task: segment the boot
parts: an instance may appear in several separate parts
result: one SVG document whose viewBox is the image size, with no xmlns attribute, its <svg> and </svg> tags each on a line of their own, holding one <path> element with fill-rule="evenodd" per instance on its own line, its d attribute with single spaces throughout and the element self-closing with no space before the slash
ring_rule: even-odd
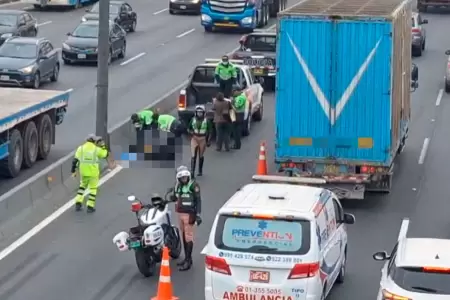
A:
<svg viewBox="0 0 450 300">
<path fill-rule="evenodd" d="M 193 263 L 192 258 L 193 242 L 187 242 L 186 245 L 186 249 L 185 251 L 186 255 L 186 259 L 184 263 L 179 269 L 179 271 L 186 271 L 190 269 Z"/>
<path fill-rule="evenodd" d="M 182 266 L 185 264 L 187 256 L 186 253 L 187 244 L 183 236 L 183 247 L 185 254 L 185 256 L 183 260 L 177 263 L 177 266 L 181 267 Z"/>
<path fill-rule="evenodd" d="M 88 206 L 87 209 L 87 213 L 93 213 L 97 210 L 93 207 Z"/>
<path fill-rule="evenodd" d="M 191 160 L 191 172 L 192 176 L 195 176 L 196 162 L 196 157 L 192 157 Z"/>
<path fill-rule="evenodd" d="M 82 203 L 76 203 L 75 206 L 75 210 L 77 211 L 81 211 L 82 207 Z"/>
<path fill-rule="evenodd" d="M 200 176 L 204 175 L 203 174 L 203 173 L 202 170 L 203 172 L 204 157 L 200 157 L 199 160 L 199 171 L 197 175 Z"/>
</svg>

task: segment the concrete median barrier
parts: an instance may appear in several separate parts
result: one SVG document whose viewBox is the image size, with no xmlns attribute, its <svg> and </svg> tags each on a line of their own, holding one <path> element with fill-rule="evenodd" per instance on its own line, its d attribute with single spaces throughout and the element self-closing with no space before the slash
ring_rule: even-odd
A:
<svg viewBox="0 0 450 300">
<path fill-rule="evenodd" d="M 74 151 L 4 194 L 0 196 L 0 247 L 9 242 L 11 237 L 17 235 L 17 227 L 23 225 L 22 219 L 26 219 L 27 227 L 22 230 L 26 230 L 34 226 L 44 218 L 63 205 L 75 195 L 79 182 L 79 178 L 73 178 L 70 173 L 72 159 Z M 135 143 L 135 130 L 128 121 L 124 121 L 110 130 L 110 144 L 113 152 L 128 152 L 128 146 Z M 177 91 L 167 94 L 152 105 L 146 108 L 159 109 L 161 113 L 167 113 L 171 111 L 175 108 Z M 102 163 L 102 169 L 104 172 L 107 168 L 107 163 Z"/>
</svg>

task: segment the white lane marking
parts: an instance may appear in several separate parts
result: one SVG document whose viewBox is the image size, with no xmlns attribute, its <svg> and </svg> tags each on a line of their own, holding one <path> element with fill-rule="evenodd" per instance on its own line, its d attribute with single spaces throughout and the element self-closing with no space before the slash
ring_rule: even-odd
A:
<svg viewBox="0 0 450 300">
<path fill-rule="evenodd" d="M 10 254 L 16 250 L 63 214 L 74 205 L 74 198 L 73 198 L 34 227 L 0 252 L 0 261 L 6 258 Z M 53 168 L 61 164 L 70 157 L 74 156 L 74 151 L 57 161 L 38 173 L 34 175 L 8 192 L 0 196 L 0 201 L 2 201 L 25 186 L 30 184 L 40 177 L 49 172 Z M 187 81 L 186 80 L 149 105 L 150 106 L 156 105 L 172 94 L 186 85 Z M 100 179 L 99 186 L 101 186 L 112 178 L 124 168 L 118 165 L 115 169 L 110 172 Z M 123 121 L 117 124 L 108 131 L 111 132 L 122 126 L 129 121 L 129 117 Z M 239 46 L 227 54 L 230 55 L 239 49 Z M 276 24 L 275 24 L 267 28 L 267 30 L 275 29 Z"/>
<path fill-rule="evenodd" d="M 436 102 L 436 106 L 439 106 L 441 102 L 443 95 L 443 91 L 444 93 L 443 89 L 440 89 L 438 94 Z"/>
<path fill-rule="evenodd" d="M 0 252 L 0 261 L 2 260 L 37 234 L 63 214 L 73 206 L 75 202 L 75 198 L 73 198 L 50 215 L 43 220 L 29 231 Z M 99 180 L 99 186 L 101 186 L 117 174 L 123 169 L 120 165 L 117 165 L 115 169 L 112 170 Z M 84 194 L 87 195 L 87 193 Z"/>
<path fill-rule="evenodd" d="M 419 157 L 418 164 L 423 164 L 425 160 L 427 153 L 429 145 L 430 140 L 429 138 L 425 138 L 423 144 L 421 152 Z"/>
<path fill-rule="evenodd" d="M 47 25 L 52 23 L 52 21 L 47 21 L 45 22 L 36 24 L 37 27 L 39 27 Z"/>
<path fill-rule="evenodd" d="M 195 28 L 193 28 L 189 30 L 182 33 L 177 36 L 176 37 L 176 38 L 180 38 L 185 36 L 195 31 Z"/>
<path fill-rule="evenodd" d="M 120 66 L 124 66 L 138 59 L 146 54 L 145 52 L 142 52 L 133 57 L 121 63 Z"/>
<path fill-rule="evenodd" d="M 168 8 L 164 8 L 166 9 L 163 9 L 159 11 L 154 12 L 153 15 L 157 15 L 168 10 Z"/>
</svg>

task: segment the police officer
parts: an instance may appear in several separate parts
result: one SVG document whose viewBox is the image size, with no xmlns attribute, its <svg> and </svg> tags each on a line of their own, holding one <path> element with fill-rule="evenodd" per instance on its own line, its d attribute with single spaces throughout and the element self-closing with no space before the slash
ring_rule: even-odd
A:
<svg viewBox="0 0 450 300">
<path fill-rule="evenodd" d="M 189 123 L 188 132 L 192 135 L 191 140 L 191 173 L 194 177 L 195 172 L 197 157 L 199 158 L 199 163 L 198 165 L 199 169 L 198 176 L 202 176 L 203 172 L 204 156 L 205 148 L 210 146 L 210 139 L 212 130 L 212 126 L 210 121 L 206 117 L 206 110 L 204 105 L 197 105 L 195 109 L 195 114 Z"/>
<path fill-rule="evenodd" d="M 185 259 L 181 262 L 177 264 L 180 271 L 185 271 L 190 269 L 192 265 L 192 254 L 194 243 L 194 224 L 198 226 L 203 222 L 200 216 L 201 210 L 201 202 L 200 187 L 192 177 L 188 169 L 179 167 L 176 175 L 177 181 L 172 198 L 172 201 L 176 201 L 176 211 L 178 214 L 183 241 L 185 254 Z"/>
<path fill-rule="evenodd" d="M 99 160 L 108 158 L 109 153 L 102 138 L 91 134 L 87 139 L 85 143 L 77 148 L 72 164 L 71 173 L 75 178 L 77 169 L 79 170 L 80 178 L 80 184 L 75 201 L 76 210 L 80 211 L 82 207 L 84 198 L 84 194 L 87 188 L 89 191 L 89 195 L 86 204 L 88 213 L 95 212 L 95 204 L 100 174 Z"/>
<path fill-rule="evenodd" d="M 136 130 L 137 134 L 137 148 L 135 152 L 144 153 L 145 137 L 145 131 L 150 130 L 156 127 L 152 117 L 154 113 L 150 110 L 143 110 L 138 112 L 131 115 L 131 121 Z"/>
<path fill-rule="evenodd" d="M 241 149 L 241 137 L 244 124 L 245 116 L 245 112 L 247 105 L 247 98 L 244 92 L 236 89 L 233 93 L 233 97 L 232 104 L 234 109 L 236 113 L 236 120 L 232 123 L 233 129 L 234 149 Z"/>
<path fill-rule="evenodd" d="M 219 83 L 220 87 L 220 91 L 224 94 L 225 98 L 230 98 L 233 84 L 237 82 L 237 72 L 235 66 L 229 62 L 229 57 L 226 55 L 224 55 L 221 62 L 219 63 L 215 69 L 215 80 Z"/>
<path fill-rule="evenodd" d="M 182 123 L 174 117 L 173 116 L 168 114 L 164 114 L 160 115 L 158 112 L 154 112 L 152 117 L 153 121 L 154 122 L 158 125 L 158 129 L 162 131 L 169 132 L 173 133 L 176 137 L 180 137 L 185 131 L 185 129 Z"/>
</svg>

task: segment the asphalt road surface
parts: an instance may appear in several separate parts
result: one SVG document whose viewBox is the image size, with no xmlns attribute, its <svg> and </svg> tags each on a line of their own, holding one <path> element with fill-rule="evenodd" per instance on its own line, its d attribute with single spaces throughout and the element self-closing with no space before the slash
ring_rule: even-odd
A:
<svg viewBox="0 0 450 300">
<path fill-rule="evenodd" d="M 217 58 L 238 46 L 239 34 L 205 34 L 200 24 L 199 16 L 170 15 L 167 9 L 169 0 L 157 0 L 147 1 L 129 0 L 129 3 L 138 14 L 138 20 L 136 32 L 127 35 L 127 53 L 125 59 L 116 61 L 110 66 L 109 85 L 109 128 L 124 120 L 134 112 L 152 103 L 185 80 L 197 63 L 201 63 L 206 58 Z M 60 90 L 75 89 L 69 101 L 69 109 L 63 124 L 57 127 L 56 142 L 47 161 L 37 163 L 32 169 L 23 171 L 19 177 L 12 180 L 0 179 L 0 195 L 76 148 L 88 134 L 95 131 L 96 85 L 97 68 L 93 66 L 67 66 L 63 65 L 58 82 L 45 84 L 42 88 Z M 49 38 L 56 47 L 61 47 L 67 33 L 72 31 L 78 24 L 85 13 L 85 9 L 61 11 L 35 11 L 26 4 L 16 3 L 0 7 L 0 9 L 28 9 L 39 22 L 39 36 Z M 291 0 L 289 4 L 299 2 Z"/>
<path fill-rule="evenodd" d="M 450 223 L 448 215 L 450 169 L 447 162 L 450 151 L 448 132 L 450 125 L 450 97 L 444 94 L 442 98 L 437 98 L 442 87 L 446 45 L 450 45 L 450 38 L 442 28 L 448 28 L 450 21 L 446 15 L 427 14 L 428 24 L 427 49 L 423 57 L 415 60 L 421 70 L 420 88 L 413 95 L 411 128 L 407 147 L 398 160 L 393 191 L 388 195 L 370 195 L 363 201 L 344 201 L 345 208 L 356 216 L 356 224 L 349 227 L 349 252 L 346 282 L 334 289 L 329 300 L 349 300 L 374 299 L 379 283 L 381 264 L 373 261 L 371 256 L 374 251 L 392 249 L 403 217 L 411 217 L 411 235 L 450 238 Z M 137 271 L 132 253 L 119 253 L 112 243 L 112 237 L 118 232 L 135 225 L 135 221 L 126 198 L 131 193 L 144 199 L 154 192 L 164 193 L 167 184 L 174 181 L 174 170 L 160 169 L 124 169 L 102 186 L 96 215 L 88 215 L 70 210 L 21 247 L 0 262 L 0 300 L 40 299 L 53 300 L 98 300 L 147 299 L 156 293 L 157 278 L 144 279 Z M 259 142 L 266 139 L 269 143 L 269 157 L 273 152 L 273 98 L 269 93 L 265 98 L 265 114 L 262 122 L 254 126 L 251 136 L 245 139 L 241 150 L 230 153 L 217 153 L 211 150 L 206 154 L 205 175 L 200 181 L 203 189 L 203 224 L 198 228 L 194 259 L 194 267 L 189 273 L 181 273 L 172 267 L 172 279 L 176 295 L 186 300 L 203 299 L 204 291 L 204 269 L 203 258 L 200 252 L 207 240 L 214 216 L 223 203 L 242 185 L 249 182 L 255 169 Z M 141 63 L 134 66 L 138 72 Z"/>
</svg>

